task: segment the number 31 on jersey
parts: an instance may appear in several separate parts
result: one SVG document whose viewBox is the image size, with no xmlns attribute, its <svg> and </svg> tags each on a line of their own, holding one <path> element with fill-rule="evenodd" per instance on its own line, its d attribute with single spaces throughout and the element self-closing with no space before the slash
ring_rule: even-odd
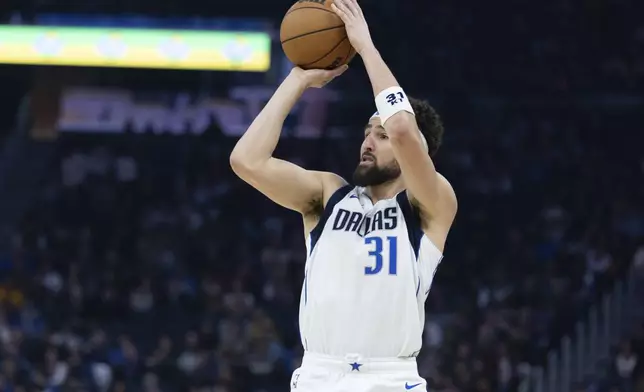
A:
<svg viewBox="0 0 644 392">
<path fill-rule="evenodd" d="M 380 237 L 366 237 L 364 240 L 366 245 L 372 247 L 368 254 L 370 256 L 374 258 L 374 264 L 370 266 L 365 266 L 365 275 L 372 275 L 379 274 L 383 268 L 386 259 L 388 266 L 388 271 L 389 275 L 396 275 L 397 271 L 397 237 L 393 236 L 389 236 L 384 238 Z M 384 250 L 386 242 L 388 252 Z"/>
</svg>

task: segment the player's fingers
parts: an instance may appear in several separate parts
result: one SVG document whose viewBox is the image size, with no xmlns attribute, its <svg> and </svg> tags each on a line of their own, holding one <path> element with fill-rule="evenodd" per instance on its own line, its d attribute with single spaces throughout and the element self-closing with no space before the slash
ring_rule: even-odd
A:
<svg viewBox="0 0 644 392">
<path fill-rule="evenodd" d="M 338 77 L 339 76 L 345 72 L 348 68 L 348 65 L 345 64 L 335 69 L 329 71 L 332 78 Z"/>
<path fill-rule="evenodd" d="M 357 0 L 342 0 L 346 2 L 347 7 L 354 16 L 361 16 L 362 12 L 360 7 L 357 2 Z"/>
<path fill-rule="evenodd" d="M 349 8 L 347 7 L 346 0 L 334 0 L 334 4 L 345 16 L 345 17 L 349 18 L 353 16 Z"/>
<path fill-rule="evenodd" d="M 337 77 L 344 73 L 348 68 L 348 65 L 343 65 L 339 67 L 334 69 L 325 71 L 325 77 L 322 86 L 325 86 Z"/>
<path fill-rule="evenodd" d="M 344 13 L 347 18 L 350 18 L 355 16 L 349 7 L 348 8 L 347 0 L 334 0 L 334 5 L 340 10 Z"/>
<path fill-rule="evenodd" d="M 364 20 L 364 14 L 361 6 L 360 5 L 357 0 L 355 0 L 355 1 L 357 8 L 358 12 L 359 10 L 359 14 Z"/>
<path fill-rule="evenodd" d="M 344 65 L 337 68 L 329 70 L 324 70 L 324 75 L 323 77 L 324 83 L 327 83 L 339 76 L 343 73 L 348 69 L 348 65 Z"/>
<path fill-rule="evenodd" d="M 348 16 L 345 11 L 339 7 L 334 3 L 331 6 L 332 11 L 335 12 L 345 24 L 349 22 Z"/>
<path fill-rule="evenodd" d="M 314 79 L 318 81 L 318 85 L 322 86 L 344 73 L 348 68 L 347 64 L 341 66 L 334 69 L 327 70 L 319 69 L 315 69 L 306 71 L 312 74 Z"/>
</svg>

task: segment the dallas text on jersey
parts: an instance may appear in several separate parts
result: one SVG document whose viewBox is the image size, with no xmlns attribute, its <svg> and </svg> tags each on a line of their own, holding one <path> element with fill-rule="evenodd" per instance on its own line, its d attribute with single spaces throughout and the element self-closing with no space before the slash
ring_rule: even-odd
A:
<svg viewBox="0 0 644 392">
<path fill-rule="evenodd" d="M 339 208 L 332 226 L 332 230 L 341 230 L 349 232 L 355 232 L 362 237 L 374 231 L 389 230 L 395 229 L 398 225 L 398 209 L 395 207 L 391 207 L 376 211 L 373 217 L 367 216 L 359 212 L 353 211 L 349 211 Z"/>
</svg>

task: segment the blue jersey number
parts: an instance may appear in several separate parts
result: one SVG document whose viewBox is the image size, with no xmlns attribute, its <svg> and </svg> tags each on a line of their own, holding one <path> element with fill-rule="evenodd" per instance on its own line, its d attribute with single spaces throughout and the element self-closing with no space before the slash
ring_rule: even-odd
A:
<svg viewBox="0 0 644 392">
<path fill-rule="evenodd" d="M 367 237 L 364 244 L 373 246 L 373 250 L 368 253 L 369 256 L 373 256 L 375 259 L 375 266 L 369 266 L 365 267 L 365 275 L 372 275 L 380 273 L 383 267 L 383 238 L 379 237 Z M 397 272 L 397 237 L 386 237 L 389 247 L 389 255 L 388 259 L 389 267 L 389 274 L 394 276 Z"/>
</svg>

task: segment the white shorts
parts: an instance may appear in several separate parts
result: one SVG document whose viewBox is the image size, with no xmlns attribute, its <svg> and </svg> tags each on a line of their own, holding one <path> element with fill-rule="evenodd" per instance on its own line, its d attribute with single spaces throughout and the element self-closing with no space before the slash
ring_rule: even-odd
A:
<svg viewBox="0 0 644 392">
<path fill-rule="evenodd" d="M 333 357 L 310 353 L 305 353 L 301 367 L 295 370 L 292 376 L 290 386 L 292 392 L 426 392 L 427 388 L 426 381 L 419 376 L 415 358 L 403 359 L 398 358 L 362 359 L 358 356 L 347 356 L 343 358 Z"/>
</svg>

